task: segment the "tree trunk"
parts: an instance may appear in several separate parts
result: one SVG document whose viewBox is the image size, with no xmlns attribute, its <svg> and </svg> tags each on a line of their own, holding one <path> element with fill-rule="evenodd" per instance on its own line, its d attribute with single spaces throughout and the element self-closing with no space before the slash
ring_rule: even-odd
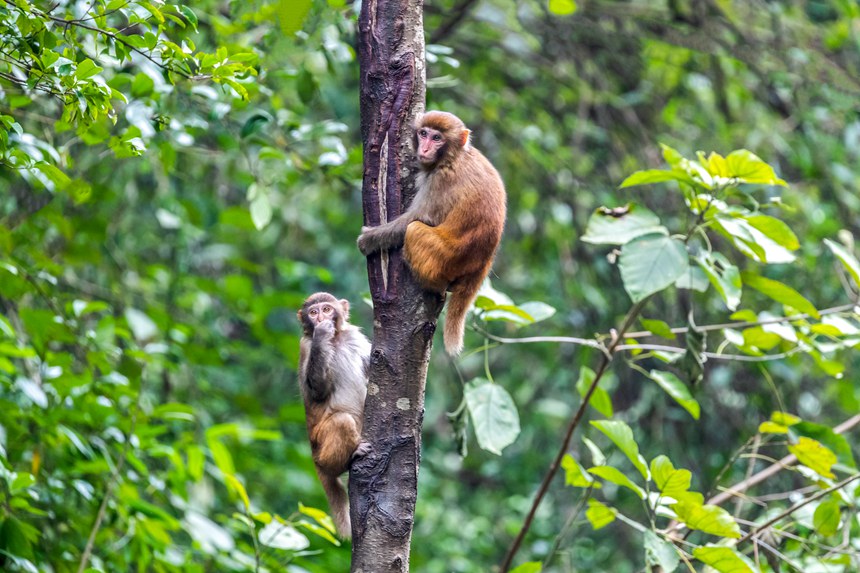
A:
<svg viewBox="0 0 860 573">
<path fill-rule="evenodd" d="M 373 446 L 370 454 L 352 464 L 349 485 L 353 534 L 352 573 L 407 572 L 416 498 L 426 375 L 436 321 L 445 298 L 422 291 L 413 279 L 398 250 L 368 256 L 369 283 L 374 306 L 374 332 L 363 438 Z M 425 77 L 422 0 L 363 0 L 359 20 L 359 58 L 361 74 L 361 123 L 364 148 L 363 204 L 365 225 L 377 225 L 397 217 L 414 194 L 415 166 L 410 142 L 412 121 L 424 107 Z"/>
</svg>

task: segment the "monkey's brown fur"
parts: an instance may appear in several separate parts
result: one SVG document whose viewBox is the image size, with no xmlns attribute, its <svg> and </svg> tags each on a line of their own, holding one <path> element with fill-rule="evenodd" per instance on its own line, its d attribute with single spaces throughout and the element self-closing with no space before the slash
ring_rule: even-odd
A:
<svg viewBox="0 0 860 573">
<path fill-rule="evenodd" d="M 501 177 L 489 161 L 470 144 L 470 132 L 459 118 L 447 112 L 431 111 L 417 117 L 415 125 L 415 139 L 421 171 L 417 180 L 417 192 L 408 210 L 391 222 L 372 228 L 364 227 L 358 239 L 358 247 L 365 254 L 404 245 L 404 256 L 416 278 L 425 289 L 440 292 L 451 291 L 444 332 L 445 347 L 449 354 L 456 355 L 462 350 L 466 314 L 490 269 L 503 232 L 506 213 L 506 195 Z"/>
<path fill-rule="evenodd" d="M 347 539 L 352 535 L 347 494 L 339 479 L 340 475 L 348 470 L 351 458 L 368 453 L 369 445 L 360 441 L 370 352 L 370 343 L 358 328 L 348 323 L 349 302 L 344 299 L 339 300 L 329 293 L 316 293 L 307 298 L 297 316 L 304 331 L 300 342 L 299 381 L 306 411 L 306 422 L 316 470 L 329 502 L 336 527 L 340 536 Z"/>
</svg>

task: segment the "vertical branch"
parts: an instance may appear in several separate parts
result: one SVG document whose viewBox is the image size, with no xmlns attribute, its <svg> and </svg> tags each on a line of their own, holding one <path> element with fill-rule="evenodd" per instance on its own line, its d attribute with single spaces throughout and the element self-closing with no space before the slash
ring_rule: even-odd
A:
<svg viewBox="0 0 860 573">
<path fill-rule="evenodd" d="M 416 499 L 424 403 L 424 389 L 433 334 L 444 298 L 419 289 L 397 250 L 368 257 L 369 285 L 374 304 L 374 331 L 363 439 L 371 444 L 371 453 L 352 464 L 349 483 L 353 536 L 352 571 L 404 573 L 409 569 L 409 552 Z M 363 202 L 365 225 L 376 225 L 397 217 L 414 194 L 415 168 L 411 159 L 411 125 L 416 113 L 424 108 L 425 73 L 422 0 L 364 0 L 359 18 L 359 49 L 362 135 L 364 147 Z"/>
</svg>

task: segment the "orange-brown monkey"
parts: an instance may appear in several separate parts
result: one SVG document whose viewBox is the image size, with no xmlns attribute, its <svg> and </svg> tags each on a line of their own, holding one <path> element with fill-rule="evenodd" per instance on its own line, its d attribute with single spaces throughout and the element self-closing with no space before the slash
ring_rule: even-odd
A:
<svg viewBox="0 0 860 573">
<path fill-rule="evenodd" d="M 443 293 L 451 289 L 444 334 L 445 347 L 449 354 L 456 355 L 462 350 L 465 316 L 491 266 L 502 235 L 506 212 L 506 196 L 503 183 L 497 171 L 485 157 L 470 144 L 470 132 L 458 117 L 447 112 L 431 111 L 417 117 L 415 125 L 415 141 L 420 170 L 417 180 L 417 192 L 408 210 L 392 221 L 376 227 L 364 227 L 357 243 L 362 253 L 366 254 L 403 245 L 405 258 L 416 278 L 425 289 Z"/>
<path fill-rule="evenodd" d="M 336 527 L 340 536 L 345 539 L 351 537 L 351 526 L 347 494 L 338 477 L 347 470 L 353 457 L 367 454 L 370 449 L 369 444 L 361 441 L 369 362 L 370 343 L 358 328 L 348 323 L 349 302 L 344 299 L 338 300 L 332 294 L 321 292 L 307 298 L 297 316 L 304 330 L 300 343 L 299 382 L 306 410 L 306 422 L 316 470 L 329 502 Z"/>
</svg>

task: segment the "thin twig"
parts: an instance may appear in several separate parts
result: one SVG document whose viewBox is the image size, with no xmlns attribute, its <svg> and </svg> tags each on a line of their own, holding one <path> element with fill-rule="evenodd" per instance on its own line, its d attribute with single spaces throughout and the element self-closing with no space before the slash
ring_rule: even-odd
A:
<svg viewBox="0 0 860 573">
<path fill-rule="evenodd" d="M 581 400 L 579 407 L 569 422 L 559 449 L 540 485 L 520 531 L 512 543 L 500 567 L 501 573 L 505 573 L 509 570 L 513 560 L 526 535 L 535 516 L 540 503 L 545 496 L 567 450 L 574 432 L 583 417 L 590 400 L 613 358 L 615 351 L 626 331 L 638 316 L 650 296 L 633 305 L 618 331 L 613 333 L 612 342 L 605 350 L 601 357 L 601 361 L 596 371 L 595 376 Z"/>
<path fill-rule="evenodd" d="M 791 466 L 798 461 L 795 455 L 790 454 L 749 478 L 744 480 L 733 486 L 729 489 L 714 496 L 707 501 L 707 504 L 714 505 L 719 505 L 736 495 L 762 482 L 783 469 Z M 832 429 L 838 435 L 847 432 L 860 424 L 860 414 L 857 414 Z"/>
<path fill-rule="evenodd" d="M 745 328 L 749 327 L 790 322 L 811 318 L 810 314 L 799 314 L 786 317 L 778 317 L 756 321 L 744 321 L 720 324 L 701 326 L 696 326 L 695 331 L 702 332 L 720 330 L 728 328 Z M 822 316 L 844 312 L 854 309 L 857 305 L 854 302 L 820 310 L 818 315 Z M 639 331 L 626 334 L 626 338 L 639 338 L 655 335 L 649 331 Z M 689 331 L 689 327 L 676 327 L 671 329 L 672 334 L 682 334 Z"/>
<path fill-rule="evenodd" d="M 750 539 L 806 505 L 824 497 L 837 490 L 842 488 L 859 479 L 860 479 L 860 472 L 850 476 L 828 488 L 796 504 L 770 519 L 763 524 L 751 530 L 736 542 L 740 544 Z"/>
</svg>

